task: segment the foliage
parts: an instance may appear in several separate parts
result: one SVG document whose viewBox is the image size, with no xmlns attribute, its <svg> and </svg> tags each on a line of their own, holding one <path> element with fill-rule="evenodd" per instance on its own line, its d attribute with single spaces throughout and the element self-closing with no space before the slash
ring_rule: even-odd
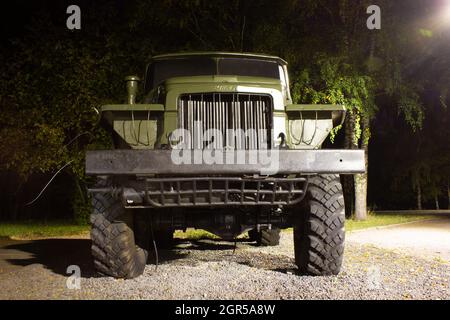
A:
<svg viewBox="0 0 450 320">
<path fill-rule="evenodd" d="M 188 229 L 184 232 L 180 231 L 175 231 L 174 235 L 176 238 L 183 239 L 195 240 L 210 239 L 218 239 L 220 238 L 211 233 L 205 230 L 199 229 Z"/>
<path fill-rule="evenodd" d="M 345 62 L 345 58 L 341 57 L 328 57 L 323 55 L 319 55 L 314 59 L 315 63 L 312 67 L 304 69 L 295 79 L 292 88 L 293 99 L 302 103 L 325 104 L 339 104 L 344 105 L 349 112 L 353 112 L 356 116 L 355 120 L 356 122 L 353 140 L 358 141 L 361 136 L 361 128 L 359 124 L 359 115 L 363 113 L 369 115 L 374 115 L 376 108 L 373 99 L 373 81 L 370 76 L 360 74 L 353 69 L 355 67 Z M 335 128 L 331 137 L 333 139 L 339 128 Z"/>
</svg>

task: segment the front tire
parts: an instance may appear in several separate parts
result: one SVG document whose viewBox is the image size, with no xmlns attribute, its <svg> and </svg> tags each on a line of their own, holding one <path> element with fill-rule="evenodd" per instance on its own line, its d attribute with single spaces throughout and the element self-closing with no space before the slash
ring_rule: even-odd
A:
<svg viewBox="0 0 450 320">
<path fill-rule="evenodd" d="M 345 231 L 344 229 L 345 217 L 345 211 L 343 193 L 339 175 L 331 174 L 327 175 L 317 175 L 309 178 L 305 199 L 296 210 L 294 213 L 294 238 L 295 260 L 300 272 L 307 275 L 337 275 L 340 271 L 343 259 Z"/>
<path fill-rule="evenodd" d="M 93 212 L 91 216 L 92 229 L 91 227 L 92 252 L 95 268 L 101 273 L 118 278 L 124 278 L 128 279 L 137 277 L 143 273 L 147 259 L 147 251 L 137 246 L 135 242 L 134 233 L 132 229 L 133 223 L 132 214 L 127 214 L 121 203 L 108 194 L 96 194 L 93 198 Z"/>
</svg>

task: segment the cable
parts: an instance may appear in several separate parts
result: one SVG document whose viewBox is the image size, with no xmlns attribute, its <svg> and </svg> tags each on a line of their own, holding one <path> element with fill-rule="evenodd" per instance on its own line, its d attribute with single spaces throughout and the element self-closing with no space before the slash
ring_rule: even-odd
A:
<svg viewBox="0 0 450 320">
<path fill-rule="evenodd" d="M 135 121 L 134 116 L 134 112 L 135 111 L 131 110 L 131 123 L 130 130 L 131 136 L 136 142 L 136 144 L 134 145 L 138 146 L 139 144 L 139 140 L 137 136 L 136 137 Z"/>
<path fill-rule="evenodd" d="M 148 110 L 147 115 L 147 124 L 146 122 L 147 131 L 146 136 L 147 134 L 147 143 L 143 142 L 140 141 L 141 132 L 141 128 L 142 122 L 145 120 L 139 120 L 138 130 L 136 136 L 136 128 L 135 121 L 134 112 L 135 111 L 131 110 L 131 123 L 130 130 L 131 138 L 135 140 L 137 142 L 135 143 L 130 143 L 130 145 L 137 146 L 141 146 L 139 145 L 146 146 L 150 146 L 150 129 L 149 125 L 150 121 L 150 110 Z M 124 130 L 124 135 L 125 133 L 125 128 Z"/>
<path fill-rule="evenodd" d="M 145 146 L 150 146 L 150 110 L 148 110 L 147 119 L 146 128 L 147 126 L 147 145 Z"/>
<path fill-rule="evenodd" d="M 303 141 L 306 143 L 304 144 L 311 145 L 316 135 L 317 129 L 318 114 L 317 110 L 315 113 L 316 117 L 314 127 L 314 131 L 310 140 L 308 141 Z M 307 120 L 304 120 L 304 124 L 305 122 Z M 303 129 L 302 131 L 302 136 L 303 134 Z M 303 136 L 302 137 L 303 139 Z"/>
<path fill-rule="evenodd" d="M 82 136 L 86 134 L 88 134 L 92 136 L 93 136 L 91 132 L 85 131 L 87 132 L 84 132 L 80 134 L 79 134 L 68 142 L 68 143 L 63 146 L 63 148 L 68 146 L 77 139 Z"/>
<path fill-rule="evenodd" d="M 55 173 L 52 177 L 47 183 L 34 200 L 25 204 L 25 206 L 31 205 L 32 204 L 37 201 L 46 189 L 58 174 L 66 167 L 73 162 L 74 162 L 75 159 L 73 159 L 68 162 Z M 82 136 L 86 134 L 93 136 L 91 132 L 87 131 L 82 133 L 81 133 L 76 136 L 61 148 L 65 148 L 75 141 L 77 139 Z"/>
<path fill-rule="evenodd" d="M 307 145 L 311 145 L 316 135 L 317 131 L 318 112 L 316 110 L 315 115 L 316 113 L 315 122 L 315 126 L 314 131 L 310 140 L 306 141 L 305 139 L 304 141 L 304 132 L 306 120 L 303 120 L 301 111 L 300 114 L 300 119 L 302 128 L 301 129 L 301 134 L 300 139 L 296 137 L 295 136 L 292 129 L 293 121 L 289 121 L 289 127 L 290 135 L 293 141 L 294 145 L 299 145 L 303 142 Z"/>
<path fill-rule="evenodd" d="M 30 202 L 26 203 L 25 206 L 31 205 L 32 204 L 40 198 L 40 197 L 53 180 L 62 170 L 74 161 L 74 159 L 73 159 L 68 162 L 56 172 L 48 182 L 35 199 Z"/>
<path fill-rule="evenodd" d="M 155 253 L 155 272 L 157 271 L 159 263 L 159 257 L 156 242 L 154 237 L 152 217 L 150 217 L 150 221 L 151 235 L 154 249 Z"/>
</svg>

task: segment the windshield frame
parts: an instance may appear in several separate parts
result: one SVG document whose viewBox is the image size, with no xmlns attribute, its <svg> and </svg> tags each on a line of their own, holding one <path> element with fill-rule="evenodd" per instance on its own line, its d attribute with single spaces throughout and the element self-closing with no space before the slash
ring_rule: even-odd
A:
<svg viewBox="0 0 450 320">
<path fill-rule="evenodd" d="M 187 56 L 171 57 L 154 59 L 147 64 L 144 77 L 144 92 L 147 93 L 152 90 L 158 87 L 162 83 L 168 79 L 173 77 L 169 77 L 164 79 L 158 83 L 149 83 L 154 81 L 150 78 L 151 70 L 154 64 L 160 61 L 171 61 L 183 59 L 184 60 L 199 59 L 203 58 L 207 60 L 213 60 L 215 64 L 215 72 L 207 75 L 216 76 L 239 76 L 262 77 L 281 80 L 279 81 L 287 80 L 286 69 L 286 64 L 281 63 L 275 59 L 271 59 L 263 58 L 256 56 L 213 56 L 194 56 Z M 258 75 L 232 74 L 224 74 L 220 72 L 220 62 L 223 60 L 227 60 L 227 62 L 232 60 L 241 61 L 251 61 L 251 63 L 261 63 L 274 64 L 274 70 L 279 70 L 280 65 L 285 74 L 278 73 L 276 77 L 272 76 Z M 194 76 L 201 76 L 202 74 L 197 75 L 193 74 L 185 77 Z"/>
</svg>

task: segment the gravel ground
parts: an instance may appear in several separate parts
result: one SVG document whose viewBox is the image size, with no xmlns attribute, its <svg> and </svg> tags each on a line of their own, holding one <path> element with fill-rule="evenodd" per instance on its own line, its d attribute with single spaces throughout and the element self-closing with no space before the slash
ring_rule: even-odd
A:
<svg viewBox="0 0 450 320">
<path fill-rule="evenodd" d="M 93 272 L 91 263 L 87 261 L 80 262 L 82 275 L 80 290 L 70 290 L 66 288 L 67 277 L 63 268 L 36 263 L 0 275 L 0 299 L 450 299 L 450 266 L 447 262 L 437 259 L 422 259 L 397 251 L 382 249 L 366 244 L 361 244 L 351 241 L 347 242 L 343 268 L 339 276 L 327 277 L 296 276 L 293 254 L 292 232 L 283 232 L 280 246 L 260 248 L 246 242 L 239 242 L 234 253 L 232 244 L 218 241 L 204 240 L 194 242 L 180 241 L 176 250 L 160 252 L 160 263 L 156 271 L 154 264 L 148 264 L 142 277 L 130 280 L 118 280 L 108 277 L 100 277 Z M 73 263 L 72 258 L 55 255 L 52 259 L 61 259 L 61 266 Z M 89 260 L 87 255 L 75 259 Z"/>
<path fill-rule="evenodd" d="M 373 228 L 350 233 L 346 238 L 351 242 L 355 242 L 363 244 L 372 244 L 376 246 L 405 253 L 422 258 L 435 259 L 441 259 L 450 263 L 450 218 L 442 218 L 415 222 L 407 223 L 396 226 L 389 226 Z"/>
</svg>

